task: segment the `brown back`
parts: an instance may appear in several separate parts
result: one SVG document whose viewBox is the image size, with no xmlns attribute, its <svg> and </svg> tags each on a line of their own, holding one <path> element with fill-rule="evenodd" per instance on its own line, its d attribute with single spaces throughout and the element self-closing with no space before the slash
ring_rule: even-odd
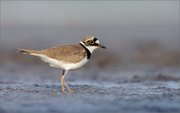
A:
<svg viewBox="0 0 180 113">
<path fill-rule="evenodd" d="M 40 50 L 39 53 L 42 54 L 46 55 L 51 58 L 56 59 L 60 61 L 70 62 L 73 63 L 81 61 L 86 55 L 86 52 L 84 48 L 79 44 L 74 44 L 76 45 L 67 45 L 52 47 L 44 50 Z"/>
</svg>

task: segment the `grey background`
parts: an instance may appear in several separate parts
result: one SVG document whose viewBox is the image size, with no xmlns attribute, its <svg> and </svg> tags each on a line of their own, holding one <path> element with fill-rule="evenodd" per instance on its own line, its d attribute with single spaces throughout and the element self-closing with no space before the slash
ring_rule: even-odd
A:
<svg viewBox="0 0 180 113">
<path fill-rule="evenodd" d="M 180 113 L 180 68 L 180 39 L 179 30 L 180 32 L 179 0 L 139 1 L 49 1 L 19 1 L 2 0 L 0 10 L 1 11 L 0 52 L 0 113 L 32 113 L 36 112 L 41 113 L 59 112 L 70 113 L 74 112 L 83 113 L 85 112 L 90 113 L 144 113 L 160 112 L 167 113 L 171 112 L 176 113 Z M 15 48 L 42 49 L 59 44 L 70 44 L 77 43 L 87 35 L 93 35 L 99 38 L 101 44 L 107 46 L 106 50 L 99 49 L 94 52 L 90 61 L 83 67 L 74 71 L 70 71 L 66 77 L 67 82 L 75 92 L 72 94 L 64 94 L 60 93 L 60 83 L 59 76 L 62 70 L 51 68 L 37 58 L 32 56 L 17 54 Z"/>
</svg>

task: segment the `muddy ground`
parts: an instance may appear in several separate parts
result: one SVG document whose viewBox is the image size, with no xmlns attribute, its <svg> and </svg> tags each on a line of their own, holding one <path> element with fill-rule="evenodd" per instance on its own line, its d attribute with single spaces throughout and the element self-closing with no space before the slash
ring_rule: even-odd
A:
<svg viewBox="0 0 180 113">
<path fill-rule="evenodd" d="M 56 84 L 16 84 L 0 85 L 0 95 L 1 105 L 0 107 L 1 113 L 32 113 L 36 112 L 41 113 L 54 113 L 58 112 L 69 113 L 75 112 L 82 113 L 86 112 L 89 113 L 120 113 L 118 112 L 126 113 L 130 113 L 132 112 L 137 113 L 141 112 L 142 113 L 161 112 L 166 113 L 172 112 L 179 113 L 180 111 L 180 83 L 170 82 L 142 82 L 138 83 L 125 83 L 117 84 L 106 86 L 108 83 L 105 85 L 69 85 L 76 91 L 72 94 L 67 93 L 63 94 L 59 92 L 60 86 Z"/>
<path fill-rule="evenodd" d="M 0 113 L 73 113 L 132 113 L 157 113 L 161 112 L 166 113 L 180 113 L 180 83 L 179 79 L 180 75 L 178 68 L 176 69 L 163 69 L 159 70 L 153 69 L 145 69 L 130 71 L 123 69 L 107 69 L 105 70 L 93 68 L 91 66 L 91 70 L 88 70 L 89 66 L 76 71 L 70 72 L 66 78 L 70 86 L 75 92 L 71 94 L 67 93 L 63 94 L 59 91 L 60 87 L 59 77 L 60 71 L 55 69 L 50 68 L 47 66 L 41 66 L 19 65 L 7 64 L 0 67 Z"/>
</svg>

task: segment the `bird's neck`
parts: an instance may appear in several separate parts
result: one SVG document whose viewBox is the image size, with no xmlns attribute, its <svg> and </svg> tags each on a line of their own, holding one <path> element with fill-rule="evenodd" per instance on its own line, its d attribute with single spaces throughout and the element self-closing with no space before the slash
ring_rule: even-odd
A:
<svg viewBox="0 0 180 113">
<path fill-rule="evenodd" d="M 87 55 L 87 59 L 90 59 L 91 55 L 91 53 L 82 43 L 78 43 L 85 49 Z"/>
<path fill-rule="evenodd" d="M 96 49 L 98 48 L 94 46 L 86 46 L 81 40 L 80 44 L 82 44 L 85 48 L 89 50 L 92 55 L 92 52 Z"/>
</svg>

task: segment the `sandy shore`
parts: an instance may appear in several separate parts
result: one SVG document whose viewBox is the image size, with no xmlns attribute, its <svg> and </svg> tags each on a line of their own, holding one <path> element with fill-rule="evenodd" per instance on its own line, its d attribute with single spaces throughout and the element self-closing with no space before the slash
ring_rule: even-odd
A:
<svg viewBox="0 0 180 113">
<path fill-rule="evenodd" d="M 0 71 L 0 113 L 73 113 L 132 113 L 155 113 L 159 112 L 168 113 L 180 113 L 180 73 L 178 68 L 166 68 L 159 70 L 155 68 L 146 67 L 144 66 L 139 69 L 134 69 L 116 68 L 108 69 L 104 70 L 91 67 L 90 69 L 87 67 L 74 71 L 69 72 L 66 78 L 67 81 L 70 86 L 75 92 L 72 94 L 65 93 L 65 94 L 60 93 L 60 87 L 59 75 L 62 70 L 52 69 L 45 65 L 28 65 L 14 64 L 10 62 L 1 66 Z"/>
<path fill-rule="evenodd" d="M 157 112 L 170 113 L 168 112 L 175 113 L 180 113 L 180 83 L 174 82 L 140 82 L 136 83 L 131 83 L 109 84 L 109 83 L 89 85 L 84 84 L 75 85 L 76 83 L 69 85 L 76 91 L 72 94 L 67 93 L 63 94 L 59 92 L 60 85 L 56 84 L 0 84 L 0 113 L 32 113 L 36 112 L 41 113 L 60 113 L 58 112 L 67 113 L 85 113 L 83 112 L 92 113 L 133 113 L 131 112 L 138 113 L 146 113 Z"/>
</svg>

